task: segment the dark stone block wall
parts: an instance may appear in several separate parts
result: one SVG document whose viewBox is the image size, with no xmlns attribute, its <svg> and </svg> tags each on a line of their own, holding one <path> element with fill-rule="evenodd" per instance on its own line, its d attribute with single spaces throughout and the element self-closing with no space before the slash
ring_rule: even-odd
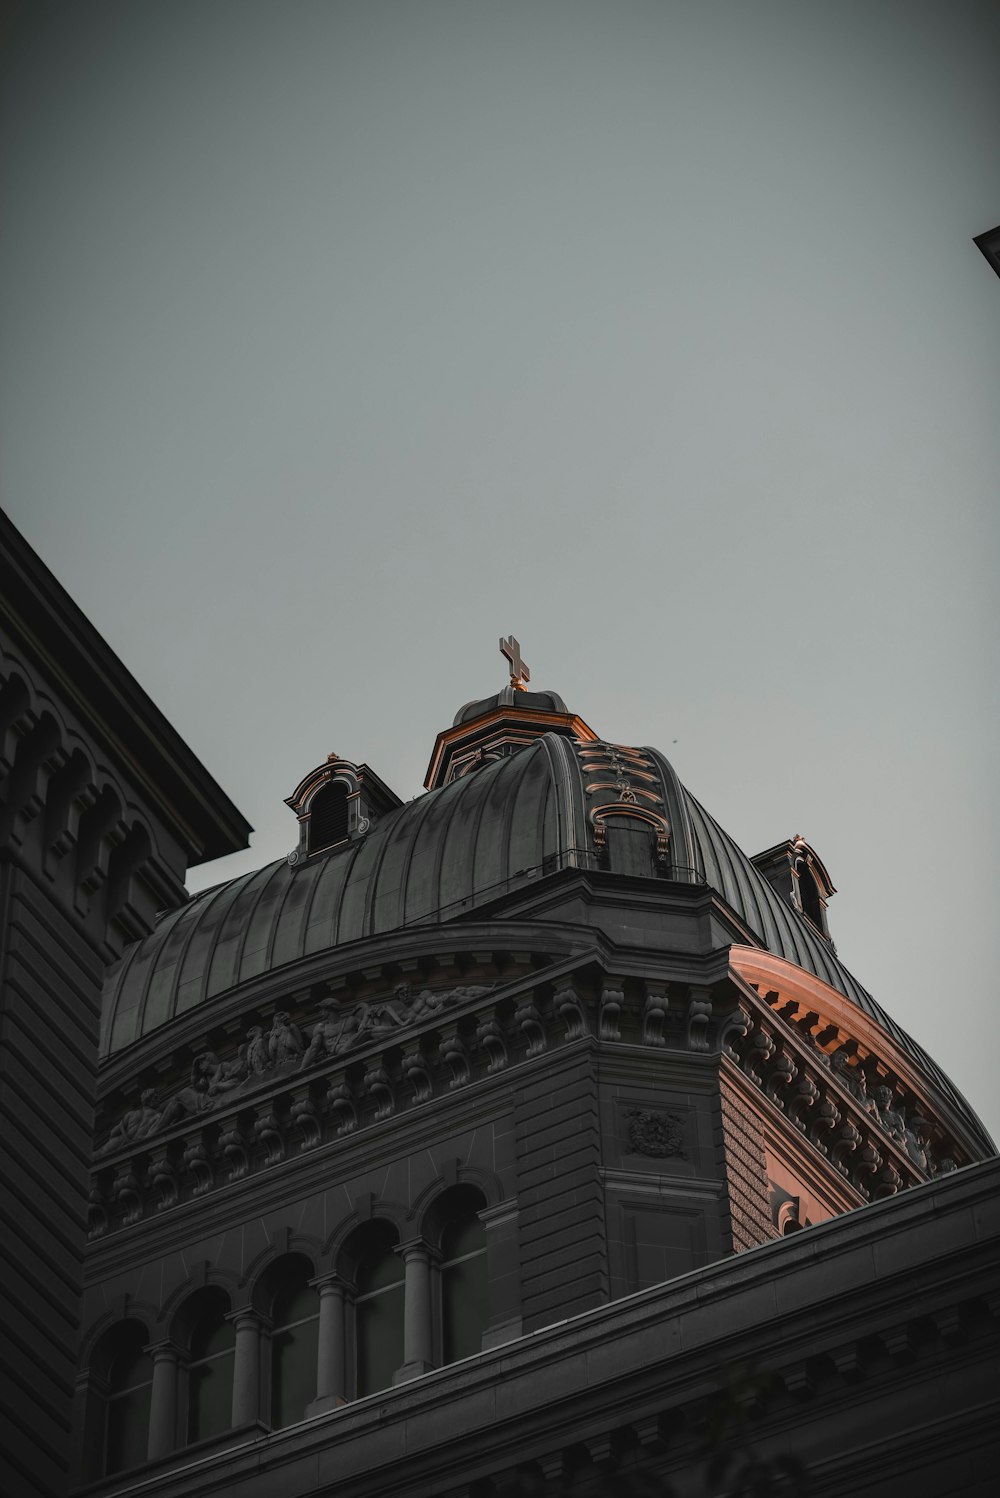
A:
<svg viewBox="0 0 1000 1498">
<path fill-rule="evenodd" d="M 102 988 L 106 967 L 127 940 L 151 930 L 158 907 L 181 901 L 187 861 L 243 847 L 250 829 L 8 520 L 0 512 L 0 1492 L 7 1498 L 57 1498 L 70 1484 L 73 1459 L 72 1417 L 77 1361 Z"/>
<path fill-rule="evenodd" d="M 75 1381 L 78 1328 L 103 964 L 28 874 L 8 862 L 0 864 L 0 885 L 5 927 L 0 979 L 0 1128 L 6 1157 L 0 1211 L 0 1320 L 3 1330 L 0 1370 L 0 1411 L 15 1433 L 0 1447 L 0 1490 L 7 1494 L 62 1491 L 66 1484 L 71 1448 L 70 1407 Z"/>
<path fill-rule="evenodd" d="M 607 1251 L 602 1183 L 600 1179 L 601 1145 L 595 1050 L 592 1043 L 584 1040 L 553 1059 L 516 1092 L 516 1153 L 525 1332 L 603 1304 L 608 1298 Z"/>
<path fill-rule="evenodd" d="M 777 1237 L 768 1200 L 769 1185 L 763 1139 L 759 1119 L 737 1096 L 735 1090 L 724 1075 L 720 1077 L 721 1143 L 725 1163 L 732 1247 L 737 1253 Z"/>
</svg>

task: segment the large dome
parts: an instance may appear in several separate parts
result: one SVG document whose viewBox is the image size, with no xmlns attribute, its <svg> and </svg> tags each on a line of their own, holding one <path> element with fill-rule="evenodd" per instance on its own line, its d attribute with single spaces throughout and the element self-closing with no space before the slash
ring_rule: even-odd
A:
<svg viewBox="0 0 1000 1498">
<path fill-rule="evenodd" d="M 390 811 L 367 835 L 297 865 L 285 859 L 209 890 L 163 917 L 154 933 L 131 948 L 110 975 L 105 997 L 103 1053 L 116 1053 L 199 1006 L 210 1006 L 260 975 L 356 942 L 415 926 L 448 923 L 490 904 L 492 919 L 502 919 L 501 899 L 571 867 L 706 885 L 719 894 L 746 929 L 748 941 L 820 978 L 883 1028 L 981 1134 L 981 1126 L 940 1068 L 889 1016 L 840 961 L 832 945 L 784 899 L 683 785 L 661 752 L 547 733 L 517 752 Z M 653 843 L 667 828 L 669 855 L 656 861 Z"/>
</svg>

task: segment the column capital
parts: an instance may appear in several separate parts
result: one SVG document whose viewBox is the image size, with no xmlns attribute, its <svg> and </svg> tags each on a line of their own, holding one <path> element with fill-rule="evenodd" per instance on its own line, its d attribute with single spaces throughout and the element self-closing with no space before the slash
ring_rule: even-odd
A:
<svg viewBox="0 0 1000 1498">
<path fill-rule="evenodd" d="M 422 1260 L 428 1264 L 439 1262 L 441 1257 L 440 1252 L 421 1237 L 414 1237 L 394 1246 L 393 1251 L 406 1263 L 411 1260 Z"/>
<path fill-rule="evenodd" d="M 170 1361 L 178 1362 L 183 1354 L 183 1349 L 167 1337 L 158 1341 L 147 1344 L 146 1351 L 154 1363 Z"/>
<path fill-rule="evenodd" d="M 232 1323 L 236 1332 L 251 1326 L 258 1331 L 264 1331 L 269 1330 L 272 1324 L 272 1318 L 251 1305 L 245 1305 L 226 1313 L 224 1319 Z"/>
<path fill-rule="evenodd" d="M 320 1274 L 308 1281 L 310 1288 L 315 1288 L 322 1295 L 328 1292 L 338 1292 L 345 1294 L 351 1287 L 349 1280 L 343 1275 L 334 1270 L 330 1270 Z"/>
</svg>

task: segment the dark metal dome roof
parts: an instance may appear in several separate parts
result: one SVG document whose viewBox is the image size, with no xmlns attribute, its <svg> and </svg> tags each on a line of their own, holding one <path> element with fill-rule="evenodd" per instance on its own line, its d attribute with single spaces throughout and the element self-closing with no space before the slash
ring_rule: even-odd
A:
<svg viewBox="0 0 1000 1498">
<path fill-rule="evenodd" d="M 453 727 L 471 721 L 502 707 L 513 707 L 565 714 L 569 712 L 564 700 L 558 693 L 548 690 L 534 692 L 508 686 L 492 696 L 467 702 L 455 715 Z"/>
<path fill-rule="evenodd" d="M 627 775 L 642 766 L 643 789 L 634 816 L 647 804 L 659 809 L 648 814 L 670 825 L 670 866 L 701 878 L 720 895 L 767 949 L 820 978 L 880 1024 L 967 1115 L 968 1107 L 940 1069 L 843 966 L 832 946 L 783 900 L 742 851 L 681 784 L 671 765 L 658 751 L 579 741 L 550 732 L 510 757 L 450 783 L 390 812 L 366 835 L 293 868 L 286 859 L 202 893 L 162 918 L 154 933 L 131 948 L 110 972 L 105 994 L 103 1052 L 116 1052 L 196 1006 L 204 1005 L 262 973 L 346 943 L 426 922 L 444 923 L 560 867 L 595 868 L 594 809 L 601 796 L 599 776 Z M 603 867 L 629 873 L 612 838 Z"/>
</svg>

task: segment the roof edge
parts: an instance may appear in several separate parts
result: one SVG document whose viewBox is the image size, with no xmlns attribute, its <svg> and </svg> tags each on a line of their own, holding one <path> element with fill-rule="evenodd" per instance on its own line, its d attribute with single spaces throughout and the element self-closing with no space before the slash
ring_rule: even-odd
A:
<svg viewBox="0 0 1000 1498">
<path fill-rule="evenodd" d="M 187 852 L 189 865 L 204 862 L 247 848 L 252 827 L 7 516 L 0 509 L 0 616 L 98 736 L 102 738 Z"/>
</svg>

